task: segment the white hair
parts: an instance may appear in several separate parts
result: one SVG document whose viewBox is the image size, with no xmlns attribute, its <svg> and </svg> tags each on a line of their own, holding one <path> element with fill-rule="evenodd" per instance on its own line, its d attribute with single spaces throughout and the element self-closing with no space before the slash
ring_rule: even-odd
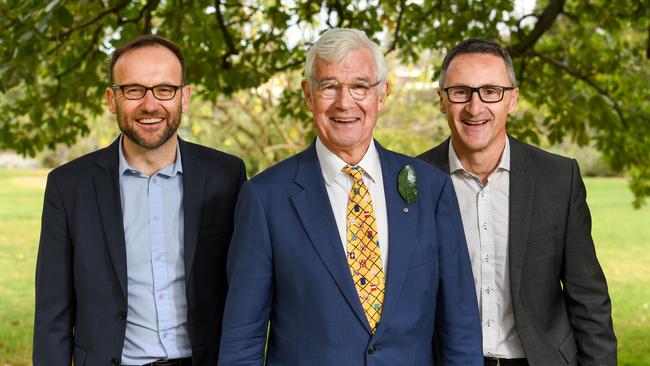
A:
<svg viewBox="0 0 650 366">
<path fill-rule="evenodd" d="M 345 57 L 349 51 L 361 47 L 368 49 L 371 53 L 375 64 L 377 81 L 381 81 L 378 86 L 380 90 L 383 83 L 387 78 L 387 68 L 385 58 L 378 45 L 369 39 L 363 31 L 351 28 L 334 28 L 325 32 L 313 46 L 309 50 L 306 58 L 304 76 L 308 83 L 311 85 L 315 82 L 315 62 L 318 57 L 330 63 L 337 62 Z"/>
</svg>

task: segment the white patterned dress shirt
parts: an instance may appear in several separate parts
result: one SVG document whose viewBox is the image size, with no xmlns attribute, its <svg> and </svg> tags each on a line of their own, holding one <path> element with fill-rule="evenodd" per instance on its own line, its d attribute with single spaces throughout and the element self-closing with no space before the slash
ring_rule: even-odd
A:
<svg viewBox="0 0 650 366">
<path fill-rule="evenodd" d="M 525 358 L 524 352 L 516 330 L 510 288 L 509 257 L 509 211 L 510 155 L 509 143 L 507 139 L 498 167 L 487 177 L 487 183 L 483 184 L 478 176 L 466 170 L 462 165 L 450 141 L 449 156 L 449 165 L 453 184 L 457 195 L 471 262 L 481 320 L 483 341 L 483 351 L 485 356 L 504 358 Z"/>
</svg>

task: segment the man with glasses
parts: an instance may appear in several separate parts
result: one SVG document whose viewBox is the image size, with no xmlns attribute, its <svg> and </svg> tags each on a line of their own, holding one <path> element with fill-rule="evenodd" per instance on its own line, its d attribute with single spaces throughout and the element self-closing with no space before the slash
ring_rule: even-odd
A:
<svg viewBox="0 0 650 366">
<path fill-rule="evenodd" d="M 122 134 L 112 144 L 53 170 L 48 176 L 37 265 L 33 361 L 34 366 L 89 365 L 151 365 L 180 366 L 216 364 L 226 290 L 225 265 L 227 250 L 232 231 L 234 207 L 239 190 L 246 178 L 245 167 L 239 158 L 182 140 L 176 135 L 183 113 L 188 109 L 191 87 L 184 85 L 185 65 L 178 46 L 163 38 L 149 35 L 138 37 L 115 50 L 110 60 L 109 73 L 110 86 L 105 91 L 109 109 L 115 115 Z"/>
<path fill-rule="evenodd" d="M 436 328 L 439 332 L 444 365 L 482 365 L 479 322 L 469 260 L 456 200 L 449 177 L 421 161 L 383 149 L 371 136 L 388 92 L 386 64 L 381 50 L 359 30 L 338 28 L 326 31 L 308 52 L 302 85 L 306 103 L 313 115 L 318 137 L 308 149 L 256 176 L 244 185 L 236 208 L 235 227 L 228 260 L 229 289 L 225 311 L 219 365 L 323 365 L 387 365 L 394 366 L 433 365 L 432 337 Z M 407 191 L 398 189 L 399 183 L 407 187 Z"/>
<path fill-rule="evenodd" d="M 506 119 L 515 109 L 519 93 L 510 55 L 495 42 L 471 38 L 462 42 L 449 52 L 443 60 L 439 94 L 442 112 L 446 114 L 452 138 L 419 156 L 451 175 L 458 200 L 470 255 L 481 319 L 485 365 L 600 365 L 616 365 L 616 340 L 612 325 L 610 300 L 604 275 L 597 259 L 592 239 L 590 214 L 585 200 L 586 192 L 576 161 L 548 153 L 508 136 L 506 132 Z"/>
</svg>

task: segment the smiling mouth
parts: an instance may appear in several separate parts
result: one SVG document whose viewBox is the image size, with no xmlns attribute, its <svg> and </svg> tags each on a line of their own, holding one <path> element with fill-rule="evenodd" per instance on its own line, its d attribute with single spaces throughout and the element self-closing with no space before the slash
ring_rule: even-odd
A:
<svg viewBox="0 0 650 366">
<path fill-rule="evenodd" d="M 136 119 L 137 122 L 141 124 L 150 125 L 162 122 L 165 119 L 163 118 L 144 118 L 140 119 Z"/>
<path fill-rule="evenodd" d="M 468 126 L 477 126 L 486 124 L 489 121 L 487 120 L 472 121 L 468 120 L 462 120 L 462 123 Z"/>
<path fill-rule="evenodd" d="M 352 117 L 354 118 L 352 118 L 333 117 L 330 119 L 337 123 L 351 123 L 356 121 L 359 119 Z"/>
</svg>

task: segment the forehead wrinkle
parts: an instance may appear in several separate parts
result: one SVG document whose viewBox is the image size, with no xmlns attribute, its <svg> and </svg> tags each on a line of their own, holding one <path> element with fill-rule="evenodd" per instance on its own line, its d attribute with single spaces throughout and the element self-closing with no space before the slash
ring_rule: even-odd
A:
<svg viewBox="0 0 650 366">
<path fill-rule="evenodd" d="M 128 81 L 118 84 L 119 85 L 124 86 L 131 85 L 135 85 L 147 87 L 153 87 L 167 85 L 175 86 L 180 85 L 170 81 L 164 81 L 154 84 L 149 83 L 145 84 L 138 82 L 132 81 Z"/>
</svg>

